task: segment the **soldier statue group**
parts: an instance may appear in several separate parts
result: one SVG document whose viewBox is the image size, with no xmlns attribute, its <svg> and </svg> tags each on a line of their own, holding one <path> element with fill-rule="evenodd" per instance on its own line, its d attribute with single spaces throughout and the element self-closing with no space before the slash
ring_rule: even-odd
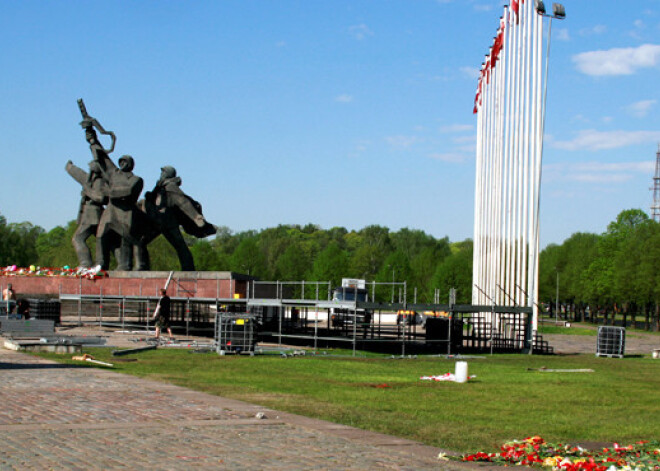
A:
<svg viewBox="0 0 660 471">
<path fill-rule="evenodd" d="M 134 159 L 129 155 L 120 156 L 117 167 L 108 155 L 114 150 L 116 139 L 113 131 L 106 131 L 95 118 L 88 116 L 83 100 L 78 100 L 83 119 L 81 123 L 93 157 L 89 164 L 89 173 L 78 167 L 69 160 L 66 165 L 66 170 L 82 187 L 82 197 L 77 221 L 78 226 L 72 240 L 81 268 L 91 268 L 95 271 L 108 269 L 110 253 L 114 252 L 117 262 L 117 270 L 150 270 L 150 264 L 147 245 L 161 233 L 176 250 L 183 271 L 195 270 L 193 257 L 180 231 L 181 225 L 188 234 L 202 238 L 216 233 L 215 227 L 203 218 L 201 205 L 180 190 L 181 180 L 172 166 L 162 166 L 160 178 L 151 192 L 146 192 L 144 200 L 139 200 L 143 187 L 143 180 L 133 173 Z M 112 138 L 111 149 L 104 149 L 99 140 L 96 130 Z M 86 240 L 92 235 L 96 235 L 96 252 L 94 261 Z"/>
</svg>

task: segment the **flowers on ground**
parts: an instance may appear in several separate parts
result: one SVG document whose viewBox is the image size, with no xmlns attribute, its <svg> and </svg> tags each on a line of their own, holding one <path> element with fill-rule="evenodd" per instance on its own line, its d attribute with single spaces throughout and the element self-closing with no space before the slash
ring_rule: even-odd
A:
<svg viewBox="0 0 660 471">
<path fill-rule="evenodd" d="M 15 265 L 11 265 L 4 267 L 0 267 L 0 276 L 38 276 L 61 277 L 73 277 L 93 279 L 100 278 L 107 276 L 106 271 L 92 268 L 86 268 L 82 267 L 72 268 L 65 266 L 60 268 L 50 267 L 39 267 L 32 265 L 29 267 L 22 268 Z"/>
<path fill-rule="evenodd" d="M 551 468 L 558 471 L 576 471 L 580 470 L 595 471 L 609 471 L 622 470 L 629 471 L 660 470 L 660 441 L 641 441 L 631 445 L 624 446 L 614 443 L 612 448 L 604 448 L 600 451 L 588 451 L 578 446 L 549 443 L 539 436 L 533 436 L 520 441 L 513 440 L 502 445 L 500 452 L 494 453 L 480 452 L 462 457 L 462 461 L 470 461 L 491 462 L 506 465 L 510 464 Z"/>
</svg>

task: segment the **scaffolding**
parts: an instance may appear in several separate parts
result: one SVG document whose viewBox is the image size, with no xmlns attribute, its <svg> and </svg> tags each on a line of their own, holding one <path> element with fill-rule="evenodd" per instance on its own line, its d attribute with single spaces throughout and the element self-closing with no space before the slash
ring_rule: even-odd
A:
<svg viewBox="0 0 660 471">
<path fill-rule="evenodd" d="M 483 306 L 431 303 L 418 303 L 415 289 L 409 303 L 407 283 L 369 282 L 364 290 L 370 293 L 366 300 L 355 296 L 334 296 L 330 282 L 273 282 L 253 281 L 244 298 L 198 298 L 185 293 L 172 297 L 171 327 L 176 331 L 220 339 L 237 334 L 231 330 L 237 324 L 217 325 L 220 319 L 251 318 L 249 343 L 264 342 L 282 345 L 306 346 L 312 348 L 340 348 L 354 351 L 363 350 L 396 354 L 401 356 L 420 353 L 453 355 L 465 352 L 519 352 L 552 353 L 552 348 L 531 330 L 532 309 L 527 307 L 487 305 Z M 150 330 L 153 326 L 151 316 L 158 300 L 157 296 L 84 295 L 62 293 L 60 297 L 63 318 L 79 324 Z M 341 313 L 342 322 L 334 323 L 330 320 L 335 313 Z M 241 351 L 250 351 L 252 347 L 242 346 Z"/>
</svg>

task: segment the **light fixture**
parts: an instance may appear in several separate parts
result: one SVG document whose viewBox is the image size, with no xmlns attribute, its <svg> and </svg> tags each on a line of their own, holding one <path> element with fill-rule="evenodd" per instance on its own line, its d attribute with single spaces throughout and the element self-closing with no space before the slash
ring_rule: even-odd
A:
<svg viewBox="0 0 660 471">
<path fill-rule="evenodd" d="M 535 0 L 535 8 L 538 14 L 543 15 L 547 14 L 546 13 L 546 9 L 543 1 L 541 0 Z"/>
<path fill-rule="evenodd" d="M 564 19 L 566 16 L 564 5 L 563 5 L 559 3 L 553 3 L 553 14 L 555 18 L 560 19 Z"/>
</svg>

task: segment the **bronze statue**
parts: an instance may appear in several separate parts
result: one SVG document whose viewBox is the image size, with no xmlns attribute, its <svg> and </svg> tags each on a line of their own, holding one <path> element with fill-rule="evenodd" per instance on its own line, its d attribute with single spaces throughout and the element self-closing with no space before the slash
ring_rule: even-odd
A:
<svg viewBox="0 0 660 471">
<path fill-rule="evenodd" d="M 93 263 L 90 250 L 86 243 L 89 237 L 96 234 L 104 207 L 108 200 L 107 193 L 107 183 L 103 178 L 101 168 L 97 161 L 93 160 L 89 163 L 89 173 L 76 166 L 69 160 L 66 165 L 66 170 L 82 187 L 82 196 L 77 221 L 78 226 L 72 240 L 79 262 L 79 266 L 86 268 L 92 267 Z"/>
<path fill-rule="evenodd" d="M 161 169 L 161 175 L 153 190 L 145 194 L 145 200 L 141 202 L 141 207 L 154 227 L 143 239 L 149 242 L 161 232 L 176 251 L 183 271 L 191 271 L 195 269 L 192 255 L 178 227 L 183 226 L 187 234 L 202 238 L 216 233 L 215 227 L 203 218 L 201 205 L 181 190 L 181 178 L 177 176 L 175 168 L 167 165 Z"/>
<path fill-rule="evenodd" d="M 119 258 L 117 270 L 130 270 L 133 246 L 142 244 L 137 232 L 138 209 L 136 205 L 143 188 L 143 180 L 132 173 L 134 166 L 134 159 L 128 155 L 124 155 L 119 160 L 119 168 L 115 167 L 113 162 L 108 158 L 102 166 L 106 168 L 104 175 L 108 183 L 108 204 L 100 220 L 96 236 L 97 241 L 96 250 L 97 265 L 100 265 L 102 269 L 107 269 L 108 257 L 112 243 L 113 233 L 121 237 L 120 260 Z"/>
<path fill-rule="evenodd" d="M 147 192 L 144 200 L 138 201 L 143 185 L 143 180 L 132 173 L 135 163 L 131 156 L 125 155 L 120 158 L 117 167 L 108 155 L 114 151 L 116 137 L 112 131 L 106 131 L 96 119 L 89 116 L 81 98 L 78 102 L 83 119 L 81 123 L 94 160 L 90 164 L 89 175 L 69 161 L 66 166 L 67 172 L 83 186 L 83 197 L 78 219 L 79 226 L 72 241 L 82 268 L 92 266 L 90 251 L 85 242 L 93 232 L 96 236 L 96 270 L 108 268 L 110 252 L 114 250 L 119 270 L 148 270 L 150 266 L 147 244 L 162 233 L 177 252 L 182 270 L 191 271 L 195 270 L 193 258 L 180 231 L 181 225 L 188 234 L 202 238 L 216 233 L 215 227 L 203 218 L 201 205 L 180 190 L 181 180 L 172 166 L 166 166 L 161 169 L 161 175 L 152 192 Z M 99 141 L 95 130 L 112 138 L 112 146 L 106 150 Z"/>
</svg>

